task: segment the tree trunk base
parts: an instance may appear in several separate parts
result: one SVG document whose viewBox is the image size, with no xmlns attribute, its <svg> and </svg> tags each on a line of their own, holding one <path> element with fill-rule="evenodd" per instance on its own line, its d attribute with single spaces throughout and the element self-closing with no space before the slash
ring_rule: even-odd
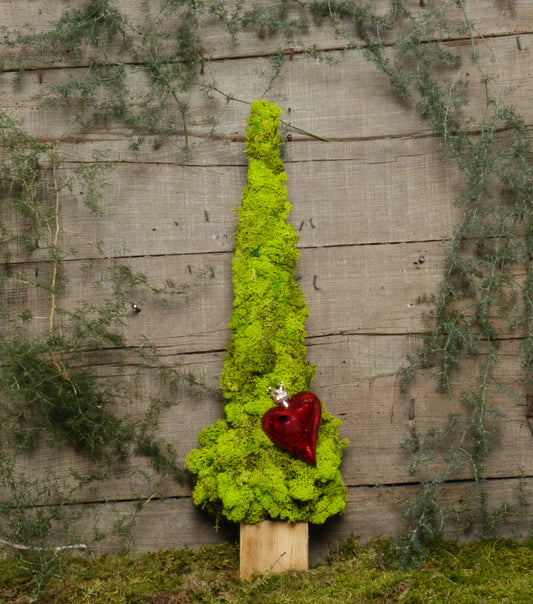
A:
<svg viewBox="0 0 533 604">
<path fill-rule="evenodd" d="M 280 521 L 265 521 L 256 525 L 240 524 L 240 578 L 249 578 L 253 573 L 280 573 L 289 570 L 308 570 L 308 523 L 302 522 L 291 524 Z"/>
</svg>

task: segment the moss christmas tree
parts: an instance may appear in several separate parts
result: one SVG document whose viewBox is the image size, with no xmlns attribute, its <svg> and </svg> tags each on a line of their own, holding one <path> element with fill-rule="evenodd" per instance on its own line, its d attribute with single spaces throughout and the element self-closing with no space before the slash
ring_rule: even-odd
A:
<svg viewBox="0 0 533 604">
<path fill-rule="evenodd" d="M 339 468 L 346 441 L 339 441 L 338 428 L 341 422 L 319 407 L 320 421 L 316 443 L 316 464 L 298 458 L 274 443 L 263 430 L 262 418 L 275 404 L 268 392 L 283 382 L 290 395 L 307 391 L 314 374 L 314 367 L 306 361 L 305 332 L 304 325 L 308 312 L 304 297 L 294 278 L 299 253 L 296 248 L 297 238 L 294 228 L 286 222 L 290 210 L 285 185 L 286 176 L 280 156 L 279 107 L 263 100 L 252 103 L 246 138 L 249 160 L 248 183 L 243 192 L 236 235 L 235 255 L 233 261 L 234 308 L 229 326 L 233 331 L 221 378 L 225 417 L 202 431 L 198 438 L 201 448 L 193 450 L 187 457 L 187 465 L 197 478 L 193 495 L 195 503 L 218 516 L 222 515 L 231 521 L 253 524 L 269 519 L 322 523 L 332 515 L 344 511 L 347 496 Z"/>
</svg>

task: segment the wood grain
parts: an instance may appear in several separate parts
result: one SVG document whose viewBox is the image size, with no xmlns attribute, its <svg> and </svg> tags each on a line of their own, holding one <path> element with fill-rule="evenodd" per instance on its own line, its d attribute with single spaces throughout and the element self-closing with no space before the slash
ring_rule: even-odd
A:
<svg viewBox="0 0 533 604">
<path fill-rule="evenodd" d="M 256 525 L 240 524 L 240 579 L 249 579 L 254 573 L 265 574 L 276 574 L 285 572 L 289 570 L 295 570 L 308 571 L 308 523 L 299 522 L 292 524 L 285 522 L 264 521 Z"/>
<path fill-rule="evenodd" d="M 420 307 L 415 303 L 419 296 L 437 292 L 442 275 L 444 252 L 441 243 L 405 243 L 361 246 L 357 245 L 302 249 L 296 278 L 306 298 L 310 314 L 305 326 L 310 337 L 337 334 L 402 334 L 424 331 Z M 130 346 L 138 345 L 145 334 L 158 346 L 170 346 L 183 353 L 189 353 L 222 349 L 229 342 L 228 324 L 232 310 L 231 253 L 148 256 L 130 259 L 128 264 L 133 271 L 142 271 L 154 285 L 162 285 L 164 278 L 172 278 L 178 283 L 188 283 L 203 269 L 208 269 L 213 276 L 202 281 L 186 295 L 163 302 L 156 297 L 147 297 L 143 300 L 138 288 L 129 288 L 130 299 L 125 303 L 129 318 L 123 332 Z M 93 262 L 89 270 L 82 261 L 71 261 L 66 268 L 69 281 L 68 290 L 56 300 L 67 311 L 74 311 L 79 304 L 99 305 L 111 294 L 111 285 L 106 281 L 95 287 L 95 280 L 101 279 L 109 267 L 109 261 Z M 26 329 L 37 333 L 48 327 L 50 296 L 46 290 L 31 288 L 18 289 L 15 281 L 5 295 L 10 309 L 29 308 L 34 312 L 33 320 L 26 322 Z M 15 276 L 20 280 L 31 279 L 35 274 L 35 264 L 20 264 Z M 129 302 L 142 304 L 141 314 L 132 310 Z M 422 254 L 425 260 L 420 265 L 418 259 Z M 41 266 L 38 274 L 44 277 L 44 270 Z M 68 327 L 68 319 L 64 318 L 64 329 Z"/>
<path fill-rule="evenodd" d="M 453 205 L 461 190 L 462 177 L 449 161 L 445 161 L 441 145 L 436 138 L 388 139 L 326 143 L 290 143 L 285 146 L 288 197 L 293 206 L 289 219 L 296 229 L 300 248 L 435 241 L 450 235 L 461 214 L 461 208 Z M 120 159 L 124 149 L 117 145 L 110 151 L 109 170 L 105 176 L 105 214 L 102 219 L 92 215 L 83 203 L 87 194 L 83 185 L 63 194 L 60 207 L 61 245 L 66 251 L 66 258 L 90 258 L 100 255 L 95 244 L 101 243 L 109 256 L 193 255 L 232 251 L 237 218 L 234 209 L 240 205 L 241 192 L 246 182 L 247 165 L 243 145 L 236 143 L 238 149 L 225 150 L 226 165 L 175 165 L 171 155 L 163 154 L 160 162 L 148 161 L 147 153 L 140 159 L 124 161 Z M 70 162 L 57 172 L 60 180 L 64 180 L 88 158 L 83 156 L 79 162 Z M 84 144 L 69 148 L 68 153 L 83 155 Z M 228 156 L 234 158 L 235 165 L 229 164 Z"/>
<path fill-rule="evenodd" d="M 316 63 L 301 56 L 285 63 L 281 76 L 267 94 L 269 100 L 277 102 L 285 109 L 291 107 L 290 123 L 306 131 L 328 139 L 351 140 L 365 138 L 416 136 L 431 134 L 431 129 L 412 107 L 399 99 L 391 90 L 386 76 L 364 58 L 359 50 L 350 50 L 338 55 L 334 65 Z M 194 89 L 189 97 L 184 97 L 190 104 L 193 117 L 198 124 L 188 132 L 192 139 L 210 137 L 212 133 L 211 116 L 216 115 L 220 125 L 220 135 L 229 140 L 243 138 L 250 102 L 263 97 L 268 86 L 267 78 L 260 75 L 268 66 L 255 57 L 216 62 L 204 75 L 198 86 L 209 86 L 215 81 L 218 89 L 246 101 L 227 103 L 222 94 L 210 99 L 200 87 Z M 79 128 L 74 122 L 76 103 L 72 101 L 72 109 L 61 107 L 41 109 L 37 98 L 49 88 L 64 82 L 67 76 L 62 69 L 49 69 L 42 78 L 36 71 L 18 82 L 16 73 L 4 73 L 0 81 L 0 106 L 8 110 L 32 135 L 53 140 L 80 139 Z M 488 78 L 495 95 L 504 98 L 523 115 L 527 123 L 532 122 L 533 112 L 530 101 L 533 90 L 530 54 L 533 37 L 529 34 L 522 34 L 519 51 L 515 36 L 495 37 L 477 46 L 483 77 Z M 465 116 L 479 116 L 484 111 L 484 87 L 480 80 L 481 74 L 470 63 L 471 48 L 461 41 L 449 43 L 451 50 L 462 58 L 464 64 L 458 71 L 442 72 L 442 80 L 449 82 L 458 77 L 469 82 L 467 96 L 471 101 Z M 87 132 L 92 135 L 107 136 L 112 133 L 127 137 L 133 133 L 110 122 Z M 132 68 L 128 76 L 128 83 L 134 91 L 146 90 L 147 82 L 143 74 Z M 85 78 L 84 67 L 77 70 L 77 77 Z"/>
<path fill-rule="evenodd" d="M 437 392 L 429 371 L 414 382 L 407 393 L 400 393 L 398 372 L 408 353 L 413 353 L 417 344 L 401 336 L 380 336 L 367 335 L 315 338 L 309 339 L 308 358 L 318 367 L 312 388 L 329 412 L 343 421 L 339 434 L 351 442 L 344 455 L 342 472 L 345 483 L 352 487 L 415 483 L 444 469 L 448 440 L 419 475 L 411 475 L 407 468 L 414 450 L 401 446 L 416 428 L 423 447 L 425 432 L 436 427 L 443 428 L 449 416 L 460 409 L 458 403 Z M 519 341 L 502 343 L 501 364 L 494 376 L 495 382 L 489 396 L 489 402 L 503 414 L 505 420 L 493 423 L 500 430 L 486 463 L 484 473 L 485 478 L 502 479 L 520 475 L 533 476 L 533 463 L 528 453 L 533 439 L 526 417 L 529 381 L 522 366 L 518 349 Z M 143 370 L 138 377 L 134 367 L 120 371 L 109 362 L 97 368 L 103 379 L 122 380 L 126 383 L 140 380 L 142 397 L 137 401 L 126 401 L 115 413 L 133 420 L 141 420 L 148 405 L 150 394 L 170 397 L 176 403 L 160 415 L 157 436 L 173 444 L 181 461 L 197 444 L 197 434 L 222 416 L 221 401 L 211 396 L 194 395 L 185 387 L 177 393 L 169 392 L 154 370 Z M 178 483 L 171 477 L 160 477 L 148 468 L 145 458 L 135 457 L 112 468 L 108 479 L 90 485 L 73 495 L 76 501 L 119 501 L 156 496 L 190 496 L 191 484 L 187 481 Z M 46 481 L 49 470 L 68 483 L 71 467 L 81 474 L 91 470 L 90 462 L 67 447 L 59 455 L 57 449 L 46 447 L 44 434 L 42 447 L 32 456 L 26 471 L 30 480 Z M 222 367 L 224 352 L 169 357 L 168 361 L 185 371 L 191 371 L 216 388 Z M 477 375 L 473 360 L 456 379 L 454 385 L 457 395 L 467 386 L 464 375 Z M 466 462 L 461 471 L 449 477 L 454 480 L 467 480 L 471 471 Z"/>
<path fill-rule="evenodd" d="M 274 49 L 288 47 L 299 53 L 304 48 L 313 44 L 320 49 L 343 48 L 346 44 L 342 34 L 352 32 L 347 26 L 339 36 L 328 26 L 318 26 L 311 20 L 307 33 L 298 32 L 292 41 L 279 34 L 271 34 L 259 39 L 251 27 L 245 28 L 233 39 L 217 16 L 206 16 L 202 29 L 202 41 L 206 49 L 206 55 L 212 60 L 261 55 L 272 53 Z M 498 35 L 511 35 L 531 32 L 533 28 L 533 9 L 528 1 L 520 1 L 512 7 L 502 4 L 485 4 L 478 2 L 470 3 L 467 8 L 469 17 L 475 25 L 477 34 L 487 37 Z M 37 32 L 47 31 L 52 23 L 58 21 L 65 11 L 83 8 L 84 0 L 70 0 L 67 6 L 42 0 L 2 0 L 3 24 L 10 30 L 25 30 L 29 22 Z M 128 0 L 117 0 L 114 4 L 135 28 L 146 21 L 141 3 Z M 463 18 L 460 9 L 453 2 L 446 9 L 452 32 L 462 24 Z M 66 55 L 61 64 L 66 66 L 83 64 L 93 54 L 90 49 L 83 49 L 82 59 L 78 60 Z M 411 0 L 406 5 L 414 14 L 423 17 L 425 12 L 418 0 Z M 373 11 L 378 15 L 386 12 L 390 5 L 386 0 L 377 0 L 373 5 Z M 111 58 L 120 55 L 120 39 L 118 35 L 109 48 Z M 169 30 L 179 22 L 182 14 L 177 10 L 174 19 L 167 19 L 165 24 Z M 245 0 L 242 4 L 242 14 L 246 14 L 254 5 L 253 0 Z M 223 3 L 230 14 L 238 2 L 234 0 L 227 0 Z M 384 42 L 393 43 L 395 39 L 392 33 L 382 32 Z M 161 2 L 150 2 L 152 15 L 156 15 Z M 263 0 L 261 7 L 278 6 L 275 0 Z M 37 52 L 32 56 L 36 67 L 42 63 L 42 58 Z M 162 50 L 168 50 L 168 46 L 162 41 Z M 289 16 L 298 16 L 293 12 Z M 445 38 L 451 36 L 444 33 Z"/>
<path fill-rule="evenodd" d="M 238 525 L 222 523 L 215 526 L 214 520 L 208 517 L 195 507 L 190 499 L 181 497 L 153 500 L 136 512 L 135 502 L 104 503 L 92 506 L 93 520 L 104 535 L 118 522 L 132 522 L 131 539 L 136 552 L 152 552 L 161 549 L 188 547 L 194 549 L 226 541 L 237 542 L 239 535 Z M 349 489 L 346 514 L 331 519 L 324 525 L 309 527 L 309 564 L 322 561 L 352 535 L 364 542 L 385 536 L 399 536 L 405 503 L 417 497 L 417 485 L 386 488 L 360 487 Z M 489 511 L 497 512 L 505 507 L 506 511 L 495 535 L 526 539 L 530 533 L 531 513 L 520 504 L 520 497 L 524 496 L 529 499 L 531 495 L 531 479 L 510 479 L 489 481 L 485 484 Z M 463 513 L 467 506 L 476 507 L 472 497 L 472 483 L 467 481 L 450 484 L 436 492 L 440 504 L 451 512 L 445 535 L 450 538 L 472 539 L 481 537 L 481 528 L 478 523 L 471 524 L 468 514 Z M 113 535 L 93 545 L 93 554 L 118 553 L 128 542 Z M 90 535 L 94 525 L 86 520 L 79 526 L 80 540 Z M 73 506 L 72 512 L 76 514 L 78 506 Z"/>
<path fill-rule="evenodd" d="M 330 413 L 342 419 L 341 435 L 351 440 L 341 467 L 350 495 L 346 514 L 310 531 L 310 562 L 317 561 L 352 533 L 364 539 L 400 533 L 405 499 L 414 498 L 422 475 L 410 475 L 408 465 L 414 451 L 400 447 L 416 430 L 421 441 L 431 427 L 442 428 L 460 404 L 437 392 L 431 369 L 419 375 L 405 394 L 399 391 L 399 371 L 420 343 L 407 335 L 426 331 L 417 297 L 437 293 L 442 278 L 447 241 L 461 217 L 461 208 L 453 205 L 464 183 L 461 174 L 443 154 L 442 145 L 412 107 L 392 94 L 386 78 L 355 49 L 342 53 L 344 42 L 327 29 L 312 26 L 302 45 L 331 51 L 334 67 L 304 58 L 298 45 L 286 57 L 281 78 L 268 93 L 269 100 L 280 102 L 287 123 L 330 140 L 325 142 L 293 130 L 283 149 L 289 199 L 293 205 L 290 220 L 299 236 L 298 280 L 310 308 L 307 330 L 308 359 L 317 367 L 313 388 Z M 167 395 L 176 403 L 161 414 L 159 435 L 173 444 L 181 461 L 197 443 L 197 433 L 223 415 L 220 400 L 212 394 L 193 394 L 185 385 L 175 394 L 134 351 L 145 334 L 159 347 L 168 364 L 192 373 L 216 389 L 230 335 L 227 326 L 232 310 L 231 266 L 236 215 L 248 169 L 243 140 L 249 102 L 265 93 L 267 57 L 284 41 L 273 36 L 257 41 L 252 31 L 244 32 L 234 44 L 216 20 L 205 30 L 209 59 L 202 82 L 247 101 L 226 103 L 221 95 L 210 100 L 198 89 L 187 98 L 197 123 L 189 133 L 194 144 L 191 154 L 182 153 L 183 137 L 178 128 L 157 153 L 147 145 L 134 153 L 129 146 L 132 132 L 112 122 L 81 132 L 73 120 L 76 108 L 41 109 L 37 95 L 66 79 L 69 64 L 83 78 L 91 52 L 48 66 L 35 54 L 33 71 L 18 82 L 14 71 L 0 75 L 0 106 L 21 121 L 30 134 L 54 143 L 66 159 L 57 174 L 63 180 L 76 168 L 90 161 L 95 151 L 105 151 L 108 164 L 104 219 L 96 219 L 87 211 L 83 186 L 62 193 L 60 211 L 61 238 L 69 284 L 56 300 L 69 311 L 81 303 L 100 304 L 111 291 L 104 275 L 115 259 L 145 273 L 154 285 L 169 279 L 188 284 L 208 267 L 211 275 L 187 293 L 162 303 L 131 288 L 126 306 L 130 315 L 122 332 L 131 348 L 126 366 L 118 364 L 119 351 L 113 347 L 74 362 L 91 366 L 105 383 L 136 387 L 139 398 L 124 399 L 112 412 L 140 421 L 153 394 Z M 213 521 L 192 505 L 190 483 L 156 475 L 139 456 L 110 469 L 109 478 L 76 491 L 73 502 L 92 509 L 103 531 L 130 517 L 144 500 L 133 531 L 133 551 L 151 551 L 166 547 L 194 547 L 238 538 L 236 527 L 223 525 L 217 533 Z M 489 401 L 505 415 L 484 470 L 492 510 L 510 502 L 524 514 L 509 515 L 499 530 L 506 536 L 527 536 L 531 517 L 519 504 L 520 494 L 531 503 L 532 435 L 526 415 L 530 381 L 521 363 L 519 334 L 504 330 Z M 480 36 L 474 40 L 482 69 L 497 97 L 518 109 L 530 129 L 533 124 L 533 2 L 519 0 L 511 12 L 502 3 L 474 1 L 469 7 Z M 68 448 L 59 451 L 48 446 L 44 435 L 40 448 L 20 466 L 30 480 L 72 483 L 70 471 L 90 472 L 91 464 Z M 2 304 L 15 313 L 29 307 L 35 316 L 24 328 L 36 335 L 49 328 L 50 292 L 11 283 L 2 293 Z M 42 0 L 1 0 L 3 26 L 20 29 L 29 21 L 39 29 L 59 18 L 66 5 Z M 478 118 L 485 105 L 480 75 L 470 61 L 471 39 L 445 39 L 446 47 L 462 57 L 460 70 L 440 73 L 443 82 L 462 78 L 468 81 L 469 114 Z M 445 506 L 455 509 L 474 504 L 467 463 L 438 493 Z M 45 279 L 51 269 L 42 250 L 29 260 L 13 248 L 14 275 L 25 280 Z M 466 359 L 453 380 L 457 394 L 477 377 L 476 359 Z M 141 21 L 140 3 L 119 0 L 117 4 L 135 22 Z M 97 545 L 96 552 L 117 552 L 123 545 L 116 536 Z M 446 468 L 441 454 L 425 467 L 426 477 Z M 135 92 L 147 84 L 133 67 L 127 79 Z M 468 534 L 450 525 L 449 535 L 479 536 L 478 525 Z M 212 135 L 207 117 L 218 115 L 218 138 Z M 45 176 L 43 194 L 52 203 L 49 181 Z M 133 312 L 130 304 L 142 302 L 142 313 Z M 21 225 L 4 221 L 4 232 Z M 78 9 L 85 2 L 73 0 L 67 6 Z M 412 8 L 424 14 L 417 0 L 412 0 Z"/>
</svg>

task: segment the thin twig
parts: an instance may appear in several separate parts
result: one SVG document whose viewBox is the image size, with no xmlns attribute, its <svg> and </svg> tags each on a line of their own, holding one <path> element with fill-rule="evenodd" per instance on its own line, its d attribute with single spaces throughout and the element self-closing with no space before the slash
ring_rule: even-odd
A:
<svg viewBox="0 0 533 604">
<path fill-rule="evenodd" d="M 57 307 L 56 296 L 56 290 L 58 271 L 58 248 L 59 234 L 61 229 L 59 220 L 60 200 L 60 190 L 57 178 L 56 166 L 56 162 L 52 160 L 52 166 L 53 188 L 55 197 L 54 218 L 54 230 L 52 240 L 52 244 L 53 264 L 51 281 L 50 285 L 51 299 L 51 305 L 49 319 L 49 336 L 52 340 L 54 333 L 54 318 Z M 57 369 L 62 378 L 69 382 L 70 380 L 67 370 L 61 361 L 57 359 L 51 348 L 49 354 L 51 362 Z M 74 392 L 76 390 L 73 384 Z"/>
<path fill-rule="evenodd" d="M 225 92 L 211 84 L 209 85 L 201 85 L 200 88 L 207 90 L 211 90 L 221 95 L 225 98 L 227 102 L 231 101 L 238 102 L 244 104 L 251 105 L 251 102 L 237 97 L 231 94 Z M 286 127 L 312 138 L 326 142 L 331 142 L 331 140 L 298 127 L 297 127 L 290 123 L 280 119 L 280 123 Z"/>
<path fill-rule="evenodd" d="M 55 294 L 56 290 L 56 284 L 58 271 L 57 252 L 57 248 L 60 228 L 59 221 L 59 205 L 60 201 L 59 190 L 56 171 L 56 166 L 55 162 L 52 162 L 52 170 L 55 199 L 54 218 L 55 218 L 54 231 L 52 246 L 53 254 L 54 254 L 52 275 L 50 287 L 51 295 L 51 307 L 49 319 L 49 333 L 51 338 L 53 335 L 54 317 L 56 309 L 56 298 Z"/>
<path fill-rule="evenodd" d="M 21 544 L 10 542 L 6 540 L 0 538 L 0 544 L 6 545 L 15 549 L 23 551 L 53 551 L 57 552 L 67 550 L 71 550 L 75 549 L 82 550 L 86 550 L 88 545 L 84 544 L 77 544 L 60 546 L 52 547 L 38 547 L 28 546 Z"/>
</svg>

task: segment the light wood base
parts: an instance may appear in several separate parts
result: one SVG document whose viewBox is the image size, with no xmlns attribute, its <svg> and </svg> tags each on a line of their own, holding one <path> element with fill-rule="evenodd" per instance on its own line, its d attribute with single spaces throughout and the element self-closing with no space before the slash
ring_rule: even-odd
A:
<svg viewBox="0 0 533 604">
<path fill-rule="evenodd" d="M 308 523 L 303 522 L 292 524 L 279 521 L 265 521 L 256 525 L 240 524 L 240 578 L 248 578 L 254 573 L 280 573 L 289 570 L 308 570 Z"/>
</svg>

